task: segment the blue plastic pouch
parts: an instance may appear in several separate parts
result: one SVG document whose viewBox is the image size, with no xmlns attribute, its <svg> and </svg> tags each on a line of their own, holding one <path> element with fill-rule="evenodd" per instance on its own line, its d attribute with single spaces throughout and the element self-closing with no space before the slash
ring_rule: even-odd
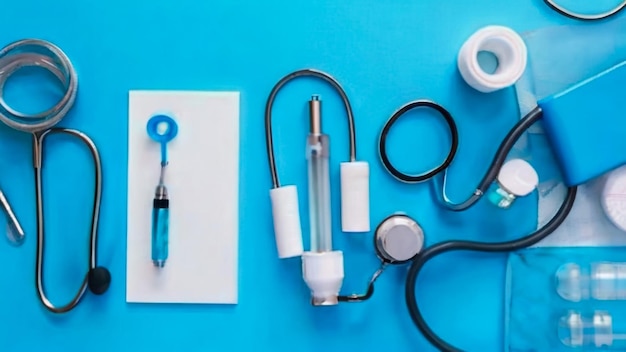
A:
<svg viewBox="0 0 626 352">
<path fill-rule="evenodd" d="M 621 89 L 615 89 L 626 83 L 626 61 L 553 96 L 538 103 L 543 110 L 543 125 L 562 169 L 565 183 L 570 186 L 582 184 L 626 163 L 626 129 L 619 128 L 621 120 L 626 116 L 626 106 L 623 102 L 623 93 Z"/>
<path fill-rule="evenodd" d="M 518 352 L 543 351 L 626 351 L 626 247 L 543 247 L 530 249 L 510 254 L 508 262 L 506 284 L 505 316 L 506 324 L 505 351 Z"/>
</svg>

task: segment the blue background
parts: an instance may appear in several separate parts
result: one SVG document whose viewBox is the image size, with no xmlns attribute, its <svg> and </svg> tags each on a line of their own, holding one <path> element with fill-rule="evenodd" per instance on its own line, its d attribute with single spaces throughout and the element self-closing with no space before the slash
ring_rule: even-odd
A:
<svg viewBox="0 0 626 352">
<path fill-rule="evenodd" d="M 405 267 L 392 267 L 378 280 L 374 297 L 366 303 L 323 308 L 311 308 L 306 286 L 302 283 L 299 259 L 277 260 L 268 193 L 271 185 L 265 151 L 263 116 L 265 101 L 275 81 L 293 70 L 311 66 L 331 73 L 343 84 L 351 100 L 356 118 L 358 159 L 371 162 L 371 227 L 395 211 L 404 211 L 424 225 L 428 244 L 452 238 L 498 241 L 519 237 L 534 227 L 535 211 L 532 197 L 522 200 L 506 214 L 483 202 L 468 212 L 454 215 L 435 206 L 428 184 L 413 185 L 399 184 L 382 169 L 376 150 L 379 130 L 394 110 L 412 99 L 429 98 L 446 106 L 456 118 L 460 133 L 459 153 L 450 170 L 451 193 L 462 199 L 476 186 L 500 141 L 518 117 L 512 90 L 485 95 L 466 87 L 456 70 L 456 55 L 464 40 L 483 25 L 500 24 L 522 31 L 557 23 L 573 23 L 549 10 L 540 0 L 412 1 L 244 1 L 138 0 L 132 1 L 25 0 L 4 2 L 0 19 L 0 42 L 5 44 L 21 38 L 34 37 L 50 40 L 67 52 L 79 75 L 79 96 L 75 107 L 60 125 L 82 129 L 97 142 L 104 164 L 104 190 L 100 229 L 99 264 L 109 267 L 114 278 L 106 296 L 88 294 L 75 310 L 62 316 L 49 314 L 38 301 L 35 286 L 35 217 L 30 135 L 0 127 L 0 182 L 28 234 L 25 244 L 17 249 L 0 242 L 0 351 L 44 350 L 49 351 L 128 351 L 132 350 L 175 351 L 269 350 L 276 351 L 426 351 L 432 349 L 412 324 L 404 305 Z M 241 91 L 241 124 L 239 304 L 235 306 L 130 305 L 125 303 L 126 235 L 127 94 L 130 89 L 232 90 Z M 420 306 L 434 330 L 456 345 L 472 351 L 494 351 L 502 349 L 505 255 L 458 253 L 439 257 L 425 268 L 417 286 Z M 345 234 L 340 232 L 338 185 L 338 163 L 348 158 L 347 127 L 338 97 L 326 86 L 314 80 L 298 80 L 282 92 L 274 105 L 274 137 L 281 182 L 299 185 L 303 228 L 308 230 L 304 146 L 306 127 L 306 103 L 312 93 L 323 94 L 325 130 L 331 134 L 335 247 L 344 251 L 347 274 L 342 293 L 361 291 L 378 264 L 372 248 L 372 234 Z M 52 302 L 66 302 L 79 286 L 86 268 L 89 221 L 93 182 L 88 156 L 78 145 L 58 137 L 47 145 L 45 169 L 46 231 L 45 285 Z M 403 118 L 392 132 L 389 146 L 393 161 L 407 171 L 419 171 L 434 165 L 444 156 L 447 140 L 444 125 L 425 113 L 419 119 Z M 42 83 L 35 90 L 11 83 L 6 94 L 19 107 L 33 108 L 33 98 L 53 100 L 50 87 Z"/>
</svg>

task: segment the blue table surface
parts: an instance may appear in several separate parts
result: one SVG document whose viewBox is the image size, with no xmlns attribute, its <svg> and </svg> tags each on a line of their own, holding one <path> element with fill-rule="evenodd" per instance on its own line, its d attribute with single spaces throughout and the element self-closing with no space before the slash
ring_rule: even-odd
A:
<svg viewBox="0 0 626 352">
<path fill-rule="evenodd" d="M 371 162 L 371 229 L 392 212 L 404 211 L 419 221 L 425 230 L 428 245 L 450 238 L 495 241 L 517 238 L 534 228 L 536 215 L 535 198 L 522 199 L 510 211 L 500 212 L 485 202 L 464 213 L 450 213 L 436 206 L 428 184 L 402 185 L 387 174 L 378 159 L 377 144 L 380 129 L 392 112 L 407 101 L 421 98 L 432 99 L 448 107 L 458 123 L 460 138 L 458 155 L 450 169 L 450 192 L 461 199 L 477 185 L 500 141 L 518 117 L 512 89 L 487 95 L 475 92 L 462 81 L 456 67 L 456 54 L 463 43 L 476 29 L 493 24 L 507 25 L 520 32 L 552 24 L 573 23 L 549 10 L 540 0 L 412 1 L 263 1 L 131 1 L 25 0 L 4 2 L 0 24 L 0 45 L 28 37 L 47 39 L 60 46 L 72 60 L 79 75 L 78 102 L 60 125 L 84 130 L 97 142 L 104 164 L 104 187 L 98 262 L 111 270 L 113 280 L 106 296 L 87 295 L 78 307 L 66 315 L 51 315 L 38 301 L 35 285 L 35 198 L 30 135 L 0 127 L 0 184 L 28 232 L 25 245 L 15 248 L 5 241 L 0 241 L 0 351 L 238 351 L 249 350 L 286 351 L 433 351 L 411 322 L 403 301 L 406 267 L 391 267 L 378 281 L 374 297 L 367 303 L 311 308 L 308 290 L 301 279 L 300 259 L 279 260 L 276 255 L 268 192 L 271 185 L 265 150 L 263 112 L 267 96 L 276 80 L 295 69 L 311 67 L 329 72 L 343 84 L 352 102 L 356 120 L 358 159 Z M 127 94 L 132 89 L 241 91 L 239 304 L 235 306 L 126 304 L 125 299 L 126 244 Z M 502 350 L 505 256 L 455 252 L 436 259 L 425 268 L 416 288 L 424 315 L 435 331 L 456 345 L 472 351 Z M 347 127 L 339 99 L 328 87 L 312 79 L 292 83 L 279 95 L 274 108 L 274 137 L 281 182 L 299 185 L 304 234 L 308 233 L 304 136 L 306 132 L 306 103 L 312 93 L 323 94 L 325 129 L 331 134 L 334 246 L 344 251 L 346 278 L 341 292 L 361 292 L 378 263 L 372 248 L 372 234 L 340 233 L 338 167 L 348 156 Z M 44 174 L 46 230 L 45 287 L 52 302 L 66 302 L 80 285 L 87 266 L 88 233 L 93 181 L 88 156 L 78 145 L 58 136 L 47 144 Z M 403 118 L 392 132 L 389 148 L 393 161 L 404 170 L 418 172 L 434 165 L 444 156 L 448 142 L 445 128 L 433 115 L 422 114 L 420 119 Z M 24 108 L 34 108 L 32 93 L 50 98 L 51 86 L 21 88 L 18 76 L 7 88 L 7 99 Z"/>
</svg>

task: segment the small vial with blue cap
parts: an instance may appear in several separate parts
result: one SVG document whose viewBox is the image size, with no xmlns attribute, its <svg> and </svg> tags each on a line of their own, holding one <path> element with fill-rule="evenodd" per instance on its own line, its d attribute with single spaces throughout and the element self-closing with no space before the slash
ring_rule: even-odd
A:
<svg viewBox="0 0 626 352">
<path fill-rule="evenodd" d="M 493 190 L 489 193 L 488 198 L 492 203 L 501 208 L 509 208 L 517 197 L 522 197 L 531 193 L 537 186 L 539 181 L 537 172 L 529 163 L 522 159 L 511 159 L 504 164 L 500 170 L 498 175 L 496 184 Z"/>
<path fill-rule="evenodd" d="M 156 142 L 160 143 L 161 149 L 161 165 L 159 182 L 155 190 L 155 195 L 153 201 L 152 224 L 152 252 L 151 256 L 154 267 L 163 268 L 168 258 L 169 246 L 169 200 L 168 191 L 164 181 L 166 167 L 169 163 L 167 156 L 167 144 L 176 137 L 178 131 L 178 127 L 175 121 L 172 117 L 165 115 L 155 115 L 147 122 L 147 132 L 150 138 Z"/>
</svg>

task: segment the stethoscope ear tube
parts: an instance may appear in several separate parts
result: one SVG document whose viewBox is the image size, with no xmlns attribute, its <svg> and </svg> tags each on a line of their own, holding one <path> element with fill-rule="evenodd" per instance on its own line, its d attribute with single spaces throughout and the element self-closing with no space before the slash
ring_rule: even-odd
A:
<svg viewBox="0 0 626 352">
<path fill-rule="evenodd" d="M 626 6 L 626 1 L 623 1 L 613 8 L 607 11 L 595 14 L 585 14 L 576 12 L 569 9 L 564 6 L 560 5 L 553 0 L 544 0 L 544 3 L 553 10 L 562 15 L 572 19 L 584 21 L 594 21 L 606 19 L 615 15 L 622 11 Z"/>
<path fill-rule="evenodd" d="M 430 179 L 445 169 L 450 165 L 456 154 L 458 146 L 458 130 L 455 122 L 451 114 L 442 106 L 430 100 L 415 100 L 406 104 L 396 111 L 388 120 L 382 129 L 379 141 L 379 154 L 382 162 L 387 171 L 395 178 L 403 182 L 410 183 L 419 183 Z M 442 163 L 433 169 L 421 174 L 415 175 L 409 175 L 398 170 L 391 162 L 388 156 L 386 143 L 388 134 L 395 122 L 402 116 L 409 111 L 421 107 L 430 108 L 438 112 L 447 124 L 451 138 L 450 147 L 447 156 Z"/>
</svg>

